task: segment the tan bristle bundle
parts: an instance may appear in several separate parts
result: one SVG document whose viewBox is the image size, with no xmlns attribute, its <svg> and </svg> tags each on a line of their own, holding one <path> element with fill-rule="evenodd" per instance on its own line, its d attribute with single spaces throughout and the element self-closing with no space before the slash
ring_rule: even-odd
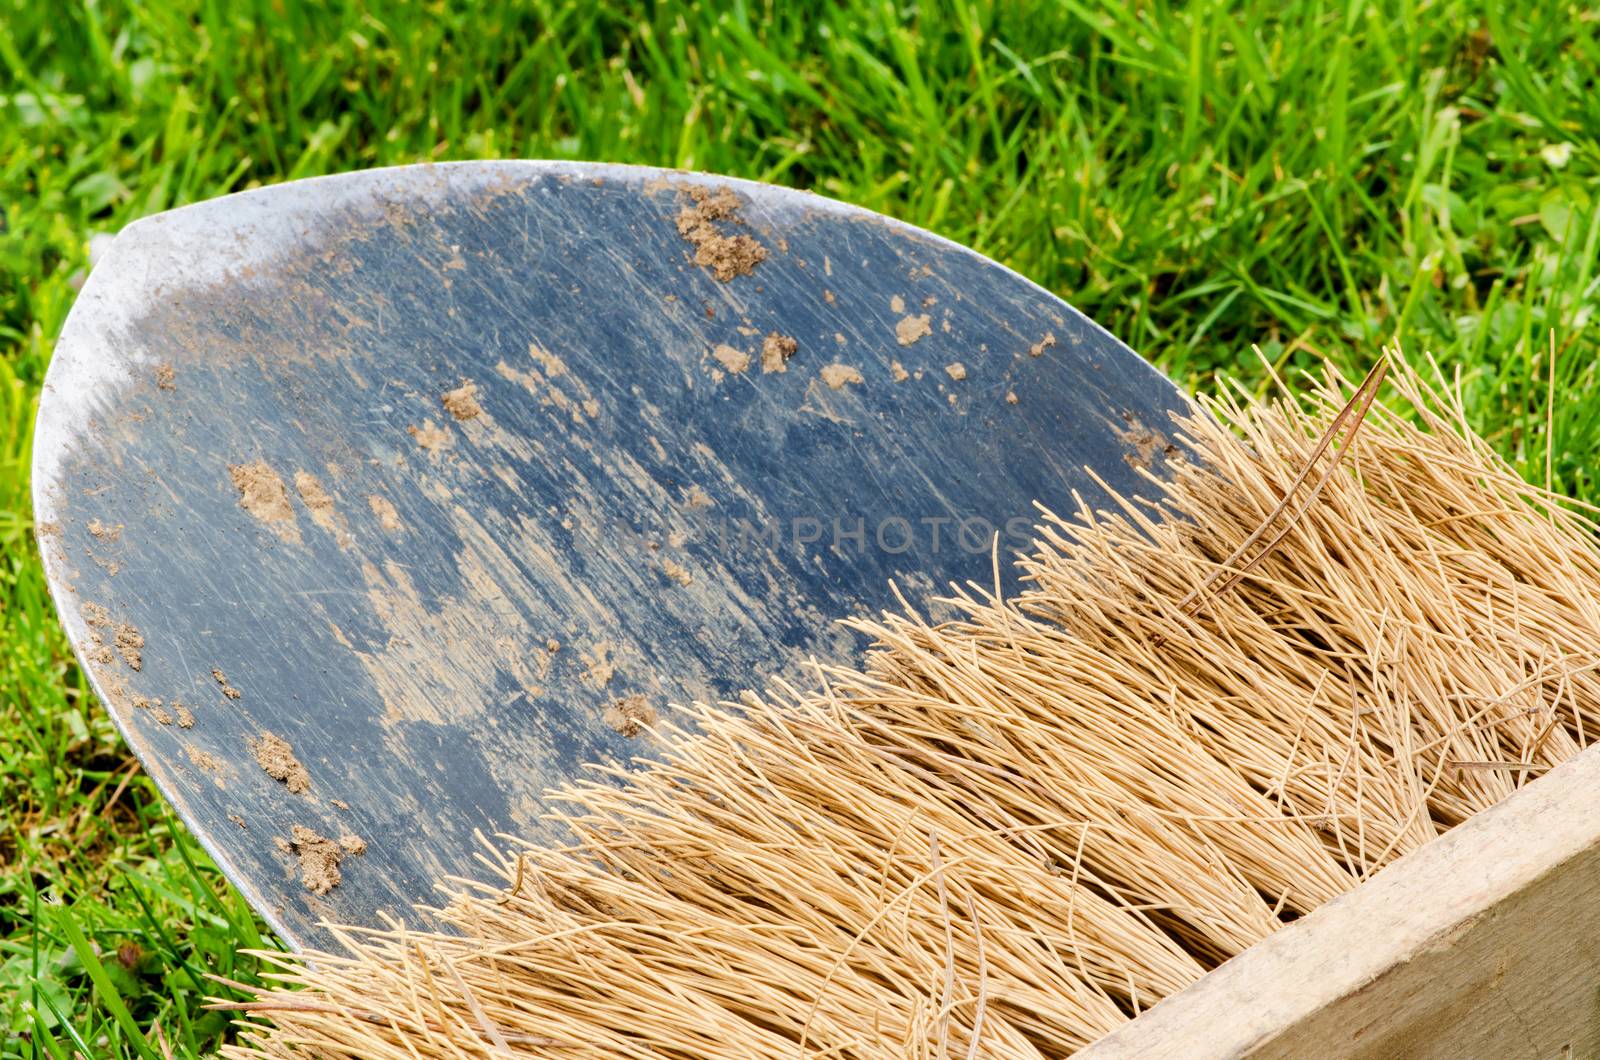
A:
<svg viewBox="0 0 1600 1060">
<path fill-rule="evenodd" d="M 506 841 L 487 861 L 494 881 L 450 880 L 445 933 L 341 928 L 341 954 L 268 955 L 280 985 L 258 991 L 233 1057 L 978 1057 L 1065 1057 L 1584 748 L 1600 731 L 1600 554 L 1590 518 L 1523 481 L 1464 425 L 1458 403 L 1392 354 L 1359 386 L 1331 371 L 1293 400 L 1222 393 L 1179 423 L 1173 440 L 1185 451 L 1147 491 L 1161 502 L 1043 517 L 1021 593 L 1003 600 L 984 584 L 954 587 L 936 624 L 915 607 L 849 622 L 873 642 L 859 667 L 819 667 L 814 684 L 677 712 L 654 762 L 570 787 L 557 804 L 573 838 L 563 850 Z"/>
</svg>

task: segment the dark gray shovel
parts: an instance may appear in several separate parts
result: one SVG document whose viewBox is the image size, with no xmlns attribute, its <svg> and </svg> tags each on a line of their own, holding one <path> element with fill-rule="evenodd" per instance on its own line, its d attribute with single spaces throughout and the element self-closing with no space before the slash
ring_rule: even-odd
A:
<svg viewBox="0 0 1600 1060">
<path fill-rule="evenodd" d="M 834 620 L 894 606 L 891 579 L 916 600 L 952 581 L 992 584 L 995 543 L 1003 558 L 1026 544 L 1037 500 L 1060 511 L 1104 499 L 1094 479 L 1137 493 L 1141 468 L 1160 464 L 1178 391 L 1138 356 L 1062 301 L 1002 266 L 927 232 L 815 195 L 727 178 L 611 165 L 508 162 L 408 167 L 291 183 L 184 208 L 130 225 L 93 271 L 62 334 L 43 392 L 34 453 L 34 501 L 51 588 L 81 663 L 139 759 L 231 880 L 291 944 L 327 942 L 317 919 L 374 924 L 381 909 L 413 923 L 441 874 L 472 872 L 478 831 L 560 840 L 542 794 L 595 762 L 624 761 L 657 748 L 648 724 L 682 703 L 805 676 L 806 660 L 845 661 L 860 647 Z M 366 853 L 343 858 L 340 884 L 317 897 L 296 870 L 316 836 L 362 836 Z"/>
</svg>

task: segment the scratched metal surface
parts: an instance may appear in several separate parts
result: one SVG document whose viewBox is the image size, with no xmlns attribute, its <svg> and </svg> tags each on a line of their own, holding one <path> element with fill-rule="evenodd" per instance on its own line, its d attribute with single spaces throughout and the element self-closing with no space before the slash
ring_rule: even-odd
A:
<svg viewBox="0 0 1600 1060">
<path fill-rule="evenodd" d="M 319 917 L 371 924 L 380 910 L 411 920 L 441 873 L 471 871 L 476 831 L 548 835 L 540 793 L 594 763 L 648 753 L 652 736 L 620 734 L 605 711 L 635 695 L 664 715 L 672 702 L 728 695 L 859 649 L 832 621 L 892 605 L 891 578 L 915 599 L 954 580 L 990 581 L 990 535 L 1018 548 L 1035 499 L 1060 510 L 1100 495 L 1084 464 L 1117 488 L 1137 490 L 1136 466 L 1159 462 L 1175 388 L 1102 329 L 1025 279 L 939 237 L 821 197 L 752 183 L 633 167 L 512 162 L 391 169 L 289 184 L 185 208 L 130 225 L 93 272 L 63 332 L 42 398 L 35 453 L 35 499 L 43 554 L 62 617 L 86 671 L 145 767 L 231 878 L 290 942 L 324 942 Z M 739 209 L 712 222 L 712 236 L 754 238 L 768 255 L 746 274 L 719 280 L 677 224 L 694 188 L 733 190 Z M 311 896 L 275 843 L 296 825 L 368 841 L 329 894 Z M 286 738 L 311 777 L 299 795 L 258 767 L 248 743 L 265 731 Z M 796 340 L 785 371 L 762 372 L 762 344 L 770 331 Z M 459 421 L 441 399 L 468 380 L 481 413 Z M 235 481 L 238 466 L 267 491 L 251 501 Z"/>
</svg>

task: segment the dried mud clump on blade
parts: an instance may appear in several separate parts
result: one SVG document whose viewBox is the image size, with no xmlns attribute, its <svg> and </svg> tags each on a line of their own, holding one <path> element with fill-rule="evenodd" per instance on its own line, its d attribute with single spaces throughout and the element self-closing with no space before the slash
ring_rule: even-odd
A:
<svg viewBox="0 0 1600 1060">
<path fill-rule="evenodd" d="M 946 374 L 954 381 L 961 381 L 967 378 L 967 370 L 962 362 L 952 362 L 945 367 Z"/>
<path fill-rule="evenodd" d="M 1030 346 L 1028 351 L 1031 357 L 1037 357 L 1042 356 L 1046 348 L 1055 346 L 1057 341 L 1053 332 L 1047 332 L 1040 341 Z"/>
<path fill-rule="evenodd" d="M 104 606 L 86 601 L 81 604 L 80 613 L 86 626 L 89 628 L 95 647 L 90 654 L 94 661 L 102 665 L 110 665 L 116 659 L 112 649 L 105 641 L 105 631 L 115 625 L 109 611 Z"/>
<path fill-rule="evenodd" d="M 211 675 L 218 685 L 223 696 L 231 700 L 237 700 L 242 697 L 240 690 L 230 684 L 224 672 L 217 668 L 212 668 Z"/>
<path fill-rule="evenodd" d="M 111 665 L 118 657 L 131 669 L 137 672 L 142 669 L 142 649 L 146 643 L 142 633 L 130 623 L 116 621 L 109 610 L 100 604 L 84 601 L 79 612 L 89 630 L 94 647 L 89 656 L 100 665 Z"/>
<path fill-rule="evenodd" d="M 895 326 L 896 339 L 899 345 L 908 347 L 931 333 L 931 318 L 926 314 L 904 316 Z"/>
<path fill-rule="evenodd" d="M 298 858 L 302 883 L 312 894 L 325 895 L 342 882 L 341 863 L 347 855 L 360 855 L 366 852 L 366 842 L 356 835 L 348 834 L 332 840 L 303 825 L 293 825 L 289 841 L 279 841 L 279 846 Z"/>
<path fill-rule="evenodd" d="M 229 471 L 233 484 L 240 494 L 239 505 L 249 514 L 272 529 L 282 540 L 299 543 L 300 532 L 284 481 L 274 469 L 261 459 L 250 463 L 229 465 Z"/>
<path fill-rule="evenodd" d="M 124 622 L 117 625 L 114 636 L 114 641 L 117 652 L 129 668 L 135 671 L 142 670 L 142 649 L 145 643 L 142 633 L 131 624 Z"/>
<path fill-rule="evenodd" d="M 634 738 L 648 727 L 654 725 L 657 720 L 657 713 L 644 696 L 635 694 L 615 701 L 607 707 L 602 718 L 607 725 L 626 738 Z"/>
<path fill-rule="evenodd" d="M 797 339 L 774 332 L 769 332 L 763 341 L 761 359 L 761 370 L 765 374 L 786 372 L 789 359 L 797 352 L 798 344 Z"/>
<path fill-rule="evenodd" d="M 163 707 L 161 698 L 153 698 L 140 694 L 132 694 L 129 701 L 134 709 L 149 711 L 154 718 L 162 725 L 170 725 L 173 720 L 171 714 Z"/>
<path fill-rule="evenodd" d="M 290 792 L 296 794 L 307 794 L 311 786 L 309 773 L 296 757 L 290 744 L 282 738 L 270 732 L 263 732 L 261 736 L 249 741 L 249 749 L 262 769 L 275 780 L 284 783 Z"/>
<path fill-rule="evenodd" d="M 155 372 L 157 388 L 164 391 L 171 391 L 176 389 L 175 382 L 175 371 L 172 365 L 164 363 L 156 367 Z"/>
<path fill-rule="evenodd" d="M 823 382 L 830 388 L 834 390 L 839 390 L 850 384 L 862 384 L 864 379 L 861 373 L 856 367 L 836 363 L 823 367 L 819 373 Z"/>
<path fill-rule="evenodd" d="M 445 392 L 441 399 L 443 405 L 457 421 L 466 421 L 482 414 L 482 409 L 477 400 L 478 387 L 474 382 L 464 379 L 459 387 Z"/>
<path fill-rule="evenodd" d="M 685 190 L 691 201 L 680 209 L 676 222 L 678 233 L 695 248 L 695 263 L 708 270 L 718 281 L 727 282 L 738 276 L 750 273 L 768 254 L 766 247 L 748 234 L 727 235 L 716 226 L 719 221 L 734 225 L 744 224 L 737 214 L 742 204 L 738 195 L 726 186 L 711 192 L 701 187 L 690 187 Z"/>
<path fill-rule="evenodd" d="M 751 362 L 750 354 L 726 344 L 719 344 L 712 351 L 714 359 L 730 374 L 741 374 L 747 370 Z"/>
</svg>

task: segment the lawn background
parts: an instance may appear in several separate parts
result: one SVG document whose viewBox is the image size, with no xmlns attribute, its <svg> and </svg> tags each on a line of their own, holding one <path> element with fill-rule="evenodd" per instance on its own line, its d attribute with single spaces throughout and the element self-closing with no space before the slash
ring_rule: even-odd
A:
<svg viewBox="0 0 1600 1060">
<path fill-rule="evenodd" d="M 334 171 L 426 160 L 510 157 L 608 160 L 709 170 L 812 189 L 934 229 L 1008 264 L 1071 301 L 1187 385 L 1205 388 L 1219 371 L 1264 386 L 1253 343 L 1280 369 L 1315 368 L 1324 358 L 1360 370 L 1393 335 L 1459 373 L 1473 423 L 1536 482 L 1550 463 L 1557 488 L 1593 502 L 1600 415 L 1593 316 L 1600 293 L 1600 14 L 1569 2 L 1278 3 L 1008 2 L 693 4 L 389 3 L 378 0 L 163 0 L 150 5 L 0 0 L 0 828 L 0 1058 L 197 1056 L 213 1046 L 226 1018 L 199 1009 L 207 971 L 248 980 L 257 970 L 234 949 L 273 942 L 163 806 L 88 691 L 53 617 L 32 539 L 27 476 L 32 420 L 52 345 L 87 267 L 90 239 L 146 214 L 261 184 Z"/>
</svg>

